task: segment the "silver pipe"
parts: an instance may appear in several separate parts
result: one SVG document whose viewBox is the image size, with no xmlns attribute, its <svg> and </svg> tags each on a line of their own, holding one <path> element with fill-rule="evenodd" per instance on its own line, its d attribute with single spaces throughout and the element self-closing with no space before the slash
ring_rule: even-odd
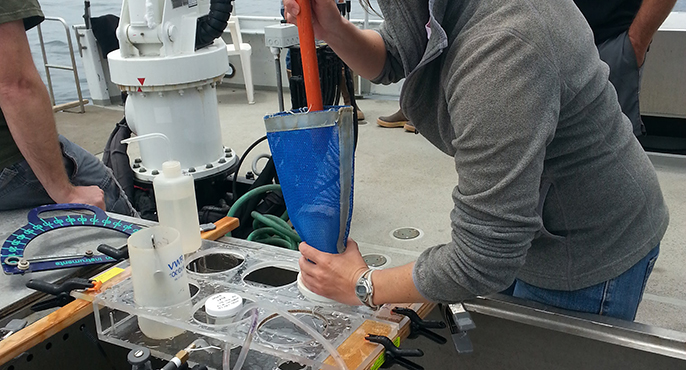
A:
<svg viewBox="0 0 686 370">
<path fill-rule="evenodd" d="M 46 77 L 50 98 L 51 103 L 54 107 L 55 101 L 50 72 L 47 60 L 47 54 L 45 48 L 41 25 L 39 24 L 37 27 L 38 36 L 42 54 L 44 65 Z"/>
<path fill-rule="evenodd" d="M 277 92 L 279 107 L 279 111 L 282 112 L 285 110 L 284 107 L 283 88 L 282 81 L 282 75 L 280 59 L 280 55 L 281 51 L 280 48 L 274 47 L 270 47 L 271 51 L 274 56 L 275 61 L 277 86 Z"/>
</svg>

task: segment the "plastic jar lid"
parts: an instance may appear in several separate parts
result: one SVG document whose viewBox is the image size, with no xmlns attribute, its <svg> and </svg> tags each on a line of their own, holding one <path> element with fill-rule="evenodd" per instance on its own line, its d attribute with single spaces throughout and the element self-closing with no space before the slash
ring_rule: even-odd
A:
<svg viewBox="0 0 686 370">
<path fill-rule="evenodd" d="M 234 316 L 240 311 L 243 305 L 243 300 L 240 295 L 233 293 L 219 293 L 209 297 L 205 303 L 205 310 L 208 315 L 218 318 L 224 318 Z"/>
</svg>

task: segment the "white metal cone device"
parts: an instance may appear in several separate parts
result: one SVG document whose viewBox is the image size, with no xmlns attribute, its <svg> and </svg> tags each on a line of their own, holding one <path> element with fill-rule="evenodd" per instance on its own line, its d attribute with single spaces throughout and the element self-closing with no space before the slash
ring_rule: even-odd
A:
<svg viewBox="0 0 686 370">
<path fill-rule="evenodd" d="M 158 133 L 165 135 L 169 140 L 169 145 L 157 140 L 140 141 L 141 161 L 132 164 L 137 180 L 150 181 L 161 171 L 162 163 L 170 159 L 179 160 L 184 171 L 193 175 L 196 180 L 221 172 L 233 166 L 237 159 L 230 149 L 223 147 L 219 119 L 216 87 L 229 68 L 225 44 L 221 38 L 217 38 L 209 45 L 196 50 L 196 26 L 199 18 L 209 13 L 209 0 L 124 0 L 117 35 L 121 48 L 110 53 L 108 59 L 112 81 L 129 94 L 124 108 L 127 121 L 135 135 Z"/>
</svg>

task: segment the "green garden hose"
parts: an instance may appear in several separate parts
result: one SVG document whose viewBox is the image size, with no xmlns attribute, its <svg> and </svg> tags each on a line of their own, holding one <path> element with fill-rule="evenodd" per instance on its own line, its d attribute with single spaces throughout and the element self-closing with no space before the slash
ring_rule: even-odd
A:
<svg viewBox="0 0 686 370">
<path fill-rule="evenodd" d="M 287 211 L 280 217 L 268 214 L 261 214 L 253 210 L 250 215 L 254 218 L 253 225 L 254 230 L 247 238 L 248 241 L 254 241 L 286 248 L 297 250 L 299 244 L 302 240 L 287 222 L 288 216 Z M 277 184 L 269 184 L 251 190 L 239 198 L 232 206 L 227 214 L 228 217 L 234 217 L 245 203 L 252 198 L 271 191 L 280 191 L 281 187 Z M 231 236 L 230 232 L 225 236 Z"/>
</svg>

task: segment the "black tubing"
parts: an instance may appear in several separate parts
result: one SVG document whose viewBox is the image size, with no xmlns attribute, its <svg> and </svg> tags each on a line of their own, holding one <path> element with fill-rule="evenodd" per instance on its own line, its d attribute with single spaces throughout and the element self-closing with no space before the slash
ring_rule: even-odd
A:
<svg viewBox="0 0 686 370">
<path fill-rule="evenodd" d="M 229 18 L 232 10 L 231 0 L 211 0 L 210 8 L 210 12 L 205 16 L 198 18 L 196 29 L 195 49 L 198 50 L 211 44 L 217 38 L 221 36 L 228 23 Z"/>
</svg>

